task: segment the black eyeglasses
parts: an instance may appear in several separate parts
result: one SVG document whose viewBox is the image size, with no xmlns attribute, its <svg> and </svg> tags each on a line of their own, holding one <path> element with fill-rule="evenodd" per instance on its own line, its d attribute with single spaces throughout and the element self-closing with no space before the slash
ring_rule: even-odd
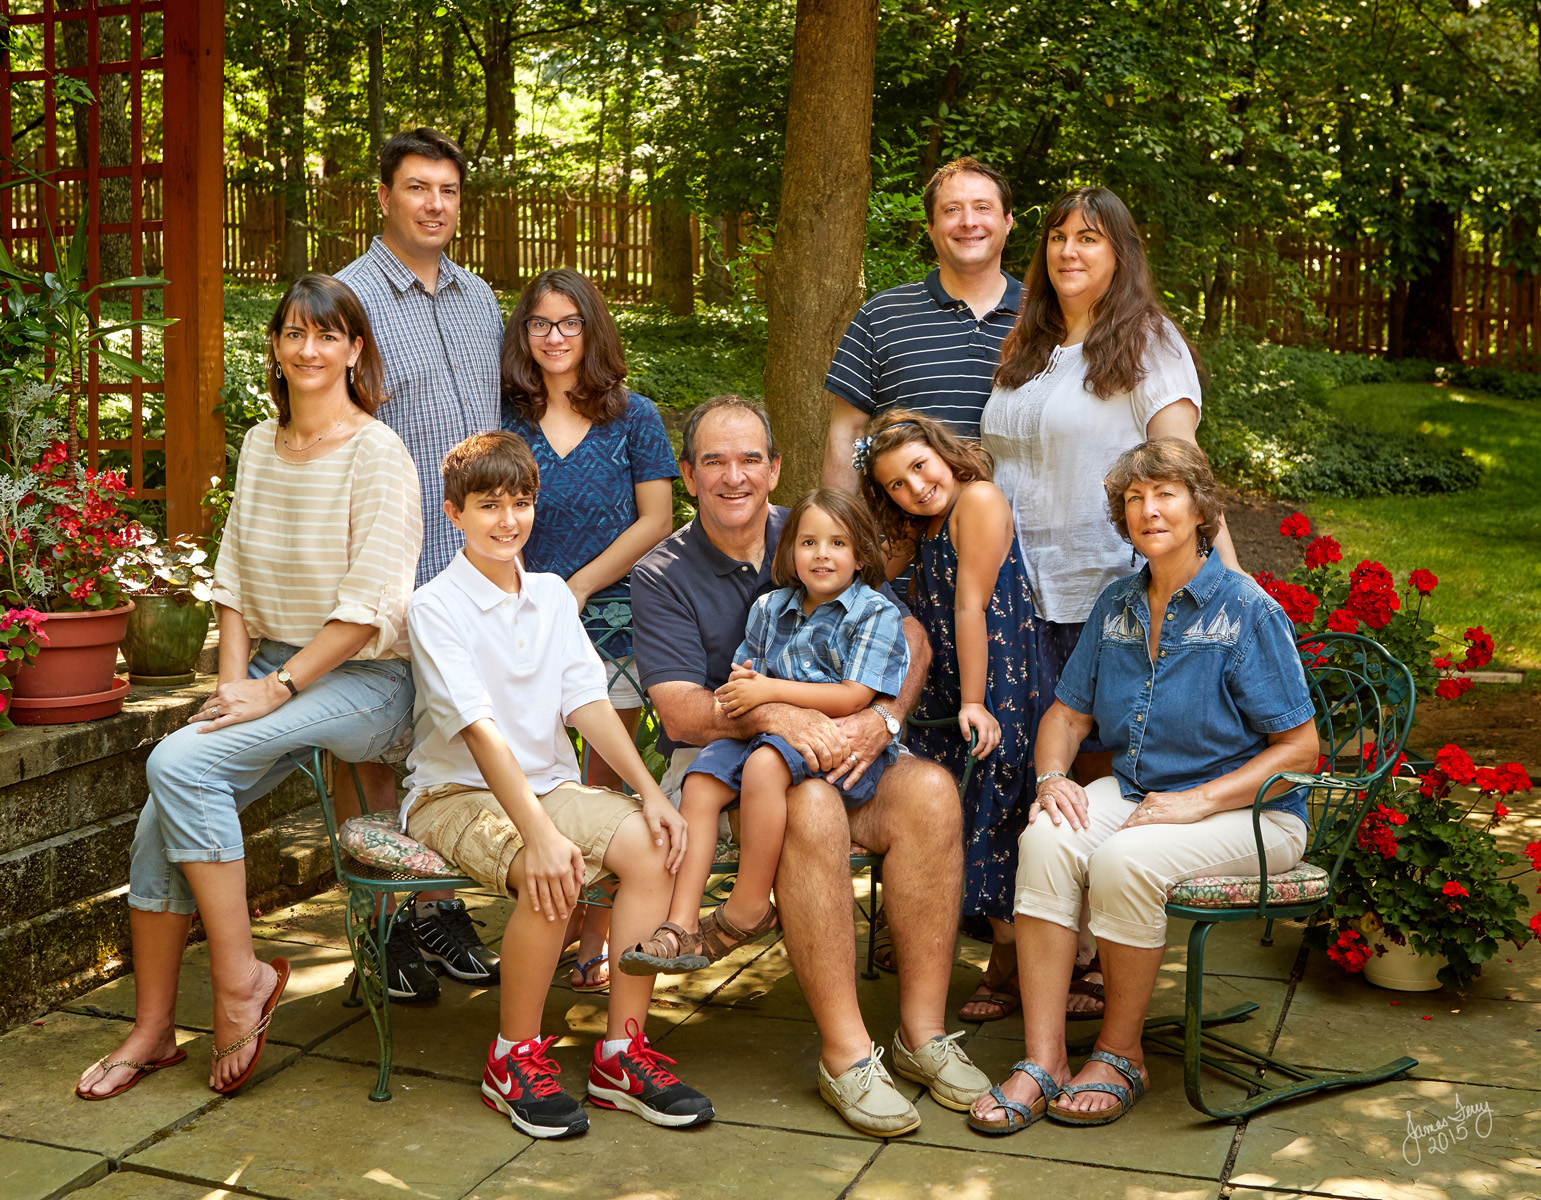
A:
<svg viewBox="0 0 1541 1200">
<path fill-rule="evenodd" d="M 546 337 L 554 326 L 564 338 L 575 337 L 582 333 L 586 320 L 580 316 L 573 316 L 555 322 L 539 317 L 528 318 L 523 322 L 528 335 L 535 337 Z"/>
</svg>

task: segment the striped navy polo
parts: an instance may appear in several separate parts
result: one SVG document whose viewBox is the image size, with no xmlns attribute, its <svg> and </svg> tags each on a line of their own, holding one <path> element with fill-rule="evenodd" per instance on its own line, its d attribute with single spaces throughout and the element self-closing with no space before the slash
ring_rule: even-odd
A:
<svg viewBox="0 0 1541 1200">
<path fill-rule="evenodd" d="M 836 352 L 825 381 L 825 389 L 869 415 L 895 405 L 915 409 L 948 423 L 961 435 L 978 438 L 980 413 L 990 395 L 1002 343 L 1016 319 L 1021 290 L 1020 282 L 1003 271 L 1008 285 L 997 306 L 978 320 L 966 303 L 947 295 L 934 268 L 923 281 L 904 285 L 876 294 L 855 314 Z"/>
</svg>

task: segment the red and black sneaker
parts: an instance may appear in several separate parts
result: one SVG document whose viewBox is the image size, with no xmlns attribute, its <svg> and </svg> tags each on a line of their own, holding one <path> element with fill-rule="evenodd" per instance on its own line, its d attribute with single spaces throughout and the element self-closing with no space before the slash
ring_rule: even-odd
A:
<svg viewBox="0 0 1541 1200">
<path fill-rule="evenodd" d="M 558 1138 L 587 1131 L 590 1123 L 580 1103 L 564 1092 L 554 1078 L 561 1068 L 545 1054 L 556 1036 L 517 1043 L 512 1052 L 499 1058 L 496 1054 L 496 1039 L 491 1043 L 481 1089 L 485 1104 L 509 1116 L 514 1126 L 527 1135 L 537 1139 Z"/>
<path fill-rule="evenodd" d="M 627 1020 L 626 1031 L 630 1041 L 627 1047 L 611 1058 L 602 1058 L 602 1043 L 596 1044 L 588 1078 L 588 1096 L 596 1105 L 609 1109 L 626 1109 L 657 1125 L 672 1127 L 687 1127 L 707 1122 L 715 1116 L 710 1099 L 681 1082 L 663 1066 L 676 1061 L 653 1050 L 635 1020 Z"/>
</svg>

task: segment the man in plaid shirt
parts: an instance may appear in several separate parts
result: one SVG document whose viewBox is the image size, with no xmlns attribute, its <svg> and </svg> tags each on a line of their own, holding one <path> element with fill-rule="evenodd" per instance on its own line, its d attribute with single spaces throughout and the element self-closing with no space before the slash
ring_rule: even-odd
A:
<svg viewBox="0 0 1541 1200">
<path fill-rule="evenodd" d="M 418 128 L 393 135 L 381 149 L 379 197 L 384 227 L 365 254 L 337 273 L 363 303 L 384 362 L 387 400 L 375 413 L 400 436 L 416 464 L 422 495 L 423 545 L 415 576 L 419 587 L 440 573 L 459 551 L 464 539 L 441 510 L 440 464 L 449 449 L 474 433 L 499 429 L 500 361 L 503 325 L 496 298 L 485 282 L 444 254 L 456 230 L 466 168 L 464 155 L 456 142 L 430 129 Z M 390 997 L 403 1001 L 434 999 L 440 991 L 431 963 L 462 980 L 484 986 L 498 981 L 499 956 L 482 943 L 464 906 L 451 892 L 421 893 L 414 912 L 394 926 L 384 968 Z M 375 808 L 394 804 L 396 777 L 384 764 L 360 764 L 360 779 Z"/>
</svg>

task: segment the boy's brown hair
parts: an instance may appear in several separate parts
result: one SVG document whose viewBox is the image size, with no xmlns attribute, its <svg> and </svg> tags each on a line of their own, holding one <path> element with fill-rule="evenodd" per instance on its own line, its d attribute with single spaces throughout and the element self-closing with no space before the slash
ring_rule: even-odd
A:
<svg viewBox="0 0 1541 1200">
<path fill-rule="evenodd" d="M 795 568 L 794 555 L 798 528 L 803 515 L 811 508 L 817 507 L 833 519 L 849 534 L 858 564 L 858 577 L 873 588 L 880 588 L 886 581 L 885 559 L 876 528 L 864 503 L 841 489 L 819 488 L 807 492 L 794 504 L 783 525 L 772 564 L 772 580 L 780 587 L 802 587 Z"/>
<path fill-rule="evenodd" d="M 539 487 L 539 467 L 523 438 L 509 431 L 492 431 L 475 434 L 461 441 L 446 454 L 440 466 L 444 481 L 444 499 L 463 511 L 468 495 L 476 493 L 537 496 Z"/>
</svg>

